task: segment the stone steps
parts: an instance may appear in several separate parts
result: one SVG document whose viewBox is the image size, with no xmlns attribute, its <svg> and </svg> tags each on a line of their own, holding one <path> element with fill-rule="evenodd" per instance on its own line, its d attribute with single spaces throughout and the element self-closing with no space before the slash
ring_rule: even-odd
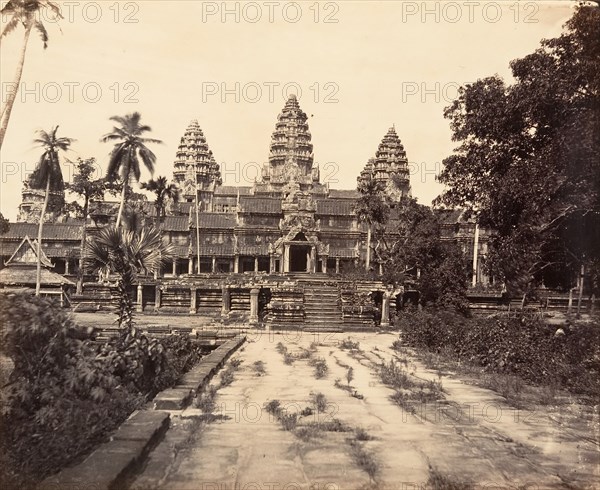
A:
<svg viewBox="0 0 600 490">
<path fill-rule="evenodd" d="M 299 283 L 303 286 L 304 292 L 304 297 L 305 323 L 304 331 L 311 332 L 321 331 L 336 332 L 342 332 L 344 326 L 342 321 L 341 312 L 338 306 L 338 291 L 336 286 L 324 283 L 331 280 L 328 276 L 324 275 L 320 278 L 311 277 L 309 280 L 300 280 Z"/>
</svg>

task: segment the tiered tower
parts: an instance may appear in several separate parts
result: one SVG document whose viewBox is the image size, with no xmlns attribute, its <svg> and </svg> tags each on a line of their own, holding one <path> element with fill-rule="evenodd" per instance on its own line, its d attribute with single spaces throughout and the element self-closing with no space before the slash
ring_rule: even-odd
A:
<svg viewBox="0 0 600 490">
<path fill-rule="evenodd" d="M 319 181 L 318 167 L 313 167 L 313 147 L 307 121 L 307 115 L 300 109 L 298 101 L 295 95 L 291 95 L 287 101 L 282 111 L 279 115 L 275 130 L 272 135 L 268 166 L 263 167 L 262 176 L 262 182 L 269 185 L 271 191 L 280 191 L 287 184 L 292 181 L 297 182 L 302 190 L 306 190 Z"/>
<path fill-rule="evenodd" d="M 173 179 L 182 191 L 182 200 L 189 202 L 195 202 L 197 192 L 198 201 L 204 209 L 209 209 L 215 187 L 222 183 L 220 169 L 215 160 L 197 120 L 193 120 L 187 128 L 178 148 L 174 165 Z"/>
<path fill-rule="evenodd" d="M 381 184 L 386 193 L 392 200 L 397 201 L 404 197 L 411 195 L 411 191 L 409 175 L 408 162 L 404 148 L 396 132 L 394 127 L 390 128 L 380 144 L 376 153 L 375 158 L 370 159 L 358 178 L 359 182 L 368 178 L 373 178 Z"/>
</svg>

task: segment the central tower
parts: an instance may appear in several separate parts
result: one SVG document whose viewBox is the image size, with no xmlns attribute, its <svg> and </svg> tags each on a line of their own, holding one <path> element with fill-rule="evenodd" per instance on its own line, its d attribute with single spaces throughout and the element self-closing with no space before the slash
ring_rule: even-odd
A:
<svg viewBox="0 0 600 490">
<path fill-rule="evenodd" d="M 310 189 L 313 184 L 319 182 L 319 175 L 318 168 L 314 167 L 313 156 L 313 147 L 307 121 L 307 115 L 301 110 L 296 95 L 290 95 L 282 111 L 278 117 L 275 130 L 272 135 L 271 140 L 268 166 L 264 166 L 262 172 L 262 184 L 267 187 L 269 192 L 281 192 L 285 186 L 291 182 L 297 183 L 302 191 Z"/>
</svg>

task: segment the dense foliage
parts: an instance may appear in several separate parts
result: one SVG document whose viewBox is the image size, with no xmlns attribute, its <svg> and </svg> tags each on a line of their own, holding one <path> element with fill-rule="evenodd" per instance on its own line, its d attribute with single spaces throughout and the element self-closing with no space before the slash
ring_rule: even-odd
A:
<svg viewBox="0 0 600 490">
<path fill-rule="evenodd" d="M 454 140 L 460 143 L 453 155 L 445 159 L 440 181 L 448 186 L 440 200 L 444 204 L 469 208 L 479 213 L 481 224 L 497 231 L 490 244 L 487 262 L 493 275 L 506 283 L 510 292 L 525 294 L 542 280 L 547 286 L 567 288 L 574 287 L 576 277 L 584 270 L 589 293 L 599 292 L 598 269 L 600 254 L 600 76 L 600 10 L 596 5 L 579 6 L 566 25 L 566 31 L 560 37 L 542 41 L 540 48 L 533 53 L 510 63 L 515 83 L 508 85 L 497 75 L 479 80 L 462 88 L 456 101 L 446 109 L 445 116 L 450 120 Z"/>
<path fill-rule="evenodd" d="M 443 352 L 462 362 L 470 363 L 484 367 L 490 371 L 517 375 L 533 383 L 558 385 L 573 392 L 596 396 L 600 389 L 600 330 L 594 325 L 580 323 L 566 329 L 566 335 L 555 335 L 556 327 L 546 325 L 543 321 L 535 317 L 511 317 L 503 316 L 484 318 L 467 318 L 445 311 L 414 311 L 406 311 L 398 318 L 396 324 L 400 328 L 402 343 L 436 352 Z"/>
<path fill-rule="evenodd" d="M 419 302 L 423 305 L 433 305 L 452 308 L 464 313 L 468 308 L 466 293 L 469 270 L 468 264 L 462 251 L 456 243 L 442 239 L 440 218 L 431 208 L 419 204 L 413 199 L 405 198 L 395 206 L 392 212 L 393 221 L 389 221 L 384 234 L 376 235 L 378 245 L 376 249 L 379 257 L 385 264 L 384 271 L 384 281 L 394 282 L 408 274 L 413 275 L 412 284 L 420 293 Z"/>
<path fill-rule="evenodd" d="M 22 484 L 24 479 L 37 480 L 79 458 L 100 442 L 136 409 L 157 392 L 170 386 L 201 357 L 201 350 L 186 336 L 173 336 L 160 341 L 140 335 L 128 341 L 124 338 L 104 344 L 78 339 L 77 329 L 65 311 L 49 300 L 25 295 L 1 295 L 0 320 L 2 327 L 1 353 L 13 359 L 14 368 L 8 385 L 2 388 L 2 438 L 0 442 L 0 458 L 9 480 L 17 478 Z"/>
</svg>

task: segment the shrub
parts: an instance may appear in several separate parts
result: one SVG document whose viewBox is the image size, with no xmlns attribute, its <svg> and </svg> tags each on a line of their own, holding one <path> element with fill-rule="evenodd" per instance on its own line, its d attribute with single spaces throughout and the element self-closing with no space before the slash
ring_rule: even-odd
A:
<svg viewBox="0 0 600 490">
<path fill-rule="evenodd" d="M 403 343 L 436 353 L 445 352 L 459 361 L 481 366 L 491 372 L 519 376 L 528 381 L 538 384 L 557 384 L 573 392 L 593 396 L 600 391 L 600 329 L 591 324 L 577 324 L 567 329 L 567 335 L 555 337 L 556 327 L 547 325 L 538 317 L 525 314 L 517 317 L 498 316 L 483 318 L 468 318 L 442 311 L 423 311 L 406 311 L 397 320 Z"/>
<path fill-rule="evenodd" d="M 342 340 L 339 346 L 340 349 L 359 350 L 360 346 L 360 344 L 361 343 L 352 341 L 350 337 L 347 338 L 343 340 Z"/>
<path fill-rule="evenodd" d="M 309 362 L 310 365 L 314 367 L 314 372 L 315 378 L 320 379 L 326 376 L 328 372 L 328 367 L 326 362 L 324 358 L 312 358 Z"/>
<path fill-rule="evenodd" d="M 154 393 L 171 385 L 201 357 L 201 349 L 197 347 L 185 336 L 174 336 L 160 341 L 149 339 L 137 333 L 124 335 L 116 341 L 101 344 L 75 337 L 78 330 L 65 311 L 54 301 L 27 295 L 1 294 L 0 299 L 0 323 L 2 327 L 1 352 L 12 359 L 14 366 L 9 385 L 2 390 L 3 404 L 1 418 L 3 436 L 0 442 L 0 460 L 9 482 L 8 487 L 28 486 L 82 457 L 100 443 L 128 417 L 132 411 L 142 406 Z"/>
<path fill-rule="evenodd" d="M 319 392 L 315 393 L 311 393 L 311 401 L 317 410 L 317 413 L 324 413 L 327 407 L 327 400 L 324 394 Z"/>
</svg>

